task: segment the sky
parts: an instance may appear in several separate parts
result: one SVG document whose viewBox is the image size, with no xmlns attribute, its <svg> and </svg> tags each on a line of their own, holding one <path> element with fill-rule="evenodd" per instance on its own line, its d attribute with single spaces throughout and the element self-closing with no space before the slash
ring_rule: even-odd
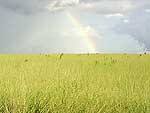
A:
<svg viewBox="0 0 150 113">
<path fill-rule="evenodd" d="M 150 0 L 0 0 L 0 53 L 137 53 L 141 52 L 150 51 Z"/>
</svg>

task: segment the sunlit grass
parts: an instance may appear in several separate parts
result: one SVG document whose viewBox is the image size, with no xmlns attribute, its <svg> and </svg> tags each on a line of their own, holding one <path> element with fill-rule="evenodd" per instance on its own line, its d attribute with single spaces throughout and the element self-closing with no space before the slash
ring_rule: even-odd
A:
<svg viewBox="0 0 150 113">
<path fill-rule="evenodd" d="M 60 55 L 0 55 L 0 112 L 5 113 L 150 113 L 150 55 L 129 55 L 127 54 L 121 55 L 65 55 Z"/>
</svg>

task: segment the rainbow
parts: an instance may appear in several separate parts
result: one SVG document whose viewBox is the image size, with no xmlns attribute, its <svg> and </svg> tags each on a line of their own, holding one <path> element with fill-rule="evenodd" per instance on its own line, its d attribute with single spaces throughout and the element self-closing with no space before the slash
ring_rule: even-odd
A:
<svg viewBox="0 0 150 113">
<path fill-rule="evenodd" d="M 95 45 L 93 41 L 89 35 L 87 31 L 85 31 L 85 30 L 82 26 L 79 20 L 80 19 L 75 18 L 77 17 L 71 16 L 73 15 L 69 12 L 67 12 L 67 14 L 68 18 L 72 21 L 71 22 L 75 28 L 79 31 L 79 33 L 83 36 L 84 40 L 88 47 L 88 52 L 92 53 L 96 53 L 97 52 L 96 49 Z"/>
</svg>

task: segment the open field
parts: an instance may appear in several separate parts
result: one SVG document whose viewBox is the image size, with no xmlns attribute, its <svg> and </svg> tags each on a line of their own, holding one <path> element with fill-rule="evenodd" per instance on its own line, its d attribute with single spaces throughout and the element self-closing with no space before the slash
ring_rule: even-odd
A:
<svg viewBox="0 0 150 113">
<path fill-rule="evenodd" d="M 130 55 L 126 54 L 118 55 L 94 55 L 88 54 L 86 55 L 0 55 L 0 113 L 150 113 L 150 55 Z"/>
</svg>

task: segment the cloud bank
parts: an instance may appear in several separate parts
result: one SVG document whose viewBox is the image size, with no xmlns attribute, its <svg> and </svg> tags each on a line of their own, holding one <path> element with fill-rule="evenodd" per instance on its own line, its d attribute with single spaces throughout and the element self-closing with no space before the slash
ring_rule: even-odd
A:
<svg viewBox="0 0 150 113">
<path fill-rule="evenodd" d="M 0 0 L 0 6 L 3 7 L 10 9 L 10 10 L 22 13 L 28 13 L 26 14 L 35 13 L 41 11 L 46 10 L 46 8 L 48 8 L 50 12 L 51 11 L 63 10 L 69 7 L 72 8 L 84 11 L 91 11 L 99 13 L 109 13 L 126 12 L 133 9 L 140 7 L 142 7 L 146 5 L 150 5 L 150 2 L 147 0 L 142 0 L 144 1 L 138 0 L 102 0 Z"/>
<path fill-rule="evenodd" d="M 1 14 L 0 23 L 0 53 L 28 53 L 51 52 L 88 52 L 86 44 L 83 39 L 78 30 L 73 27 L 71 22 L 68 18 L 65 12 L 68 11 L 74 16 L 79 18 L 79 20 L 83 28 L 93 41 L 97 48 L 98 52 L 141 52 L 145 50 L 150 50 L 150 36 L 149 34 L 150 30 L 150 26 L 149 22 L 150 18 L 150 4 L 149 0 L 100 0 L 0 0 L 0 16 Z"/>
</svg>

